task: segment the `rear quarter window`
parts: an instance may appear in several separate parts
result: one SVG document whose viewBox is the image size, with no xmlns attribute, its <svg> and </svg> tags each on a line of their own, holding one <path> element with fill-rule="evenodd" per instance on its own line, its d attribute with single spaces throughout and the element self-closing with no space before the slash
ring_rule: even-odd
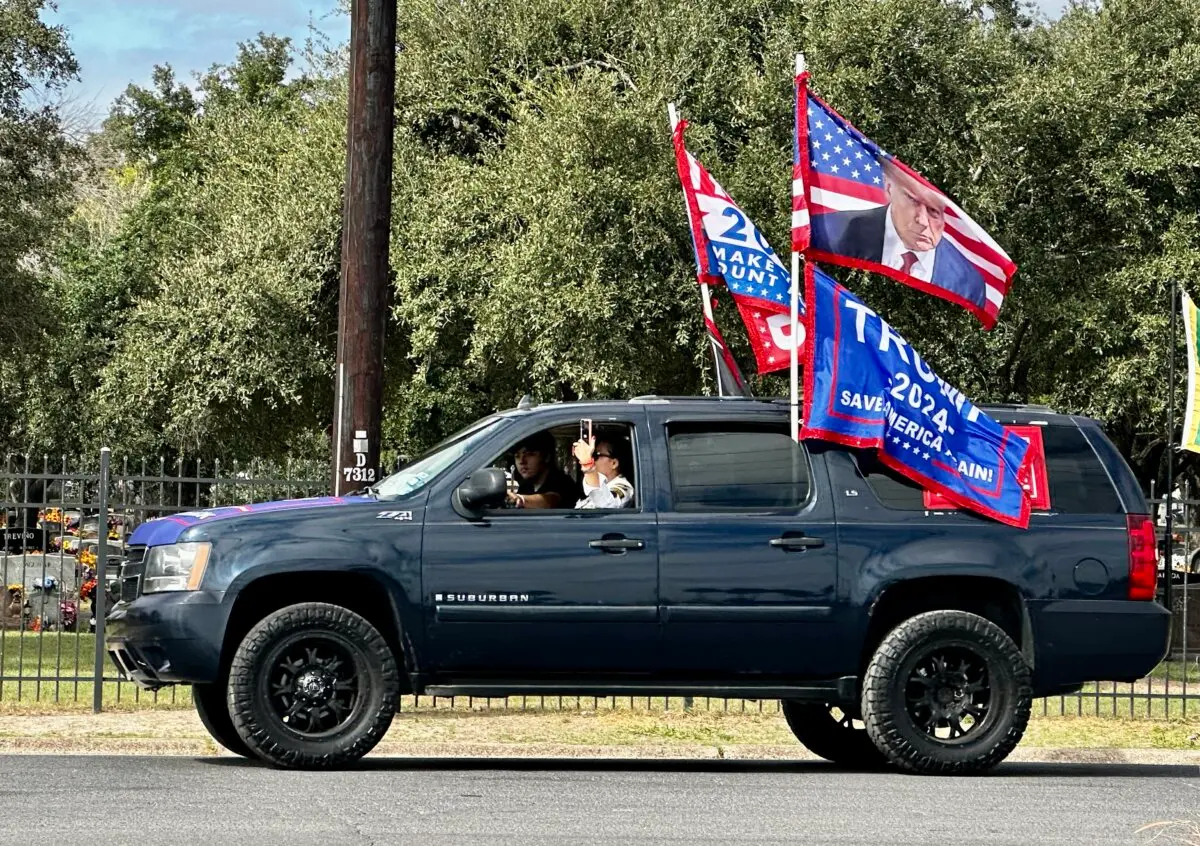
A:
<svg viewBox="0 0 1200 846">
<path fill-rule="evenodd" d="M 888 508 L 896 510 L 924 511 L 923 490 L 920 485 L 888 467 L 881 462 L 873 451 L 855 450 L 853 455 L 860 474 L 867 483 L 881 504 Z"/>
<path fill-rule="evenodd" d="M 1052 425 L 1044 427 L 1043 434 L 1051 507 L 1055 511 L 1066 513 L 1122 513 L 1123 509 L 1116 491 L 1101 461 L 1080 429 L 1073 425 Z"/>
<path fill-rule="evenodd" d="M 1080 429 L 1073 425 L 1049 425 L 1042 428 L 1051 506 L 1052 511 L 1070 514 L 1098 514 L 1123 513 L 1120 499 L 1101 461 Z M 882 464 L 872 451 L 856 450 L 853 454 L 860 473 L 882 505 L 895 510 L 924 511 L 925 507 L 922 489 L 919 485 Z"/>
</svg>

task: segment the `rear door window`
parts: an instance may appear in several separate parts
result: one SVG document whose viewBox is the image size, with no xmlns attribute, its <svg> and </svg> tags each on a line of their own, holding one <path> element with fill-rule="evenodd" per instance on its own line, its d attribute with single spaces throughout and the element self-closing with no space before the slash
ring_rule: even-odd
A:
<svg viewBox="0 0 1200 846">
<path fill-rule="evenodd" d="M 668 425 L 668 450 L 674 511 L 708 511 L 784 509 L 798 507 L 807 501 L 809 491 L 809 466 L 806 451 L 788 436 L 786 428 L 753 424 L 673 424 Z"/>
</svg>

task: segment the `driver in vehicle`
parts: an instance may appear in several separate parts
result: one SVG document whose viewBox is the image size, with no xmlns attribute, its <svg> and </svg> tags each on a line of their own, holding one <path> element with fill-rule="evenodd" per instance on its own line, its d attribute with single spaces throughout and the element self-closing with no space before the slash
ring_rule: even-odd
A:
<svg viewBox="0 0 1200 846">
<path fill-rule="evenodd" d="M 518 490 L 508 492 L 506 499 L 508 507 L 521 508 L 571 508 L 579 496 L 579 485 L 553 463 L 555 440 L 549 431 L 542 431 L 527 438 L 516 445 L 513 456 Z"/>
</svg>

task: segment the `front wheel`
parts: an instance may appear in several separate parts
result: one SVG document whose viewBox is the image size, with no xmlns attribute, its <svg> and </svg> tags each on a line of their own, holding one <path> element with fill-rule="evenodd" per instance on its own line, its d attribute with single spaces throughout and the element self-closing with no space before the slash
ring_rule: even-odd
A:
<svg viewBox="0 0 1200 846">
<path fill-rule="evenodd" d="M 365 618 L 341 606 L 316 602 L 291 605 L 269 615 L 251 629 L 237 649 L 231 663 L 228 691 L 229 713 L 239 736 L 257 756 L 276 766 L 297 769 L 330 769 L 356 762 L 379 742 L 391 723 L 398 702 L 399 682 L 397 663 L 386 640 Z"/>
<path fill-rule="evenodd" d="M 960 611 L 943 610 L 920 614 L 903 622 L 885 636 L 868 665 L 863 684 L 862 707 L 867 733 L 887 759 L 900 769 L 923 774 L 978 774 L 995 766 L 1016 748 L 1028 723 L 1032 703 L 1031 672 L 1015 643 L 999 626 L 978 615 Z"/>
<path fill-rule="evenodd" d="M 822 758 L 841 765 L 858 769 L 878 769 L 885 766 L 886 760 L 867 733 L 862 723 L 846 712 L 829 704 L 784 700 L 781 704 L 785 720 L 797 740 L 810 751 Z"/>
</svg>

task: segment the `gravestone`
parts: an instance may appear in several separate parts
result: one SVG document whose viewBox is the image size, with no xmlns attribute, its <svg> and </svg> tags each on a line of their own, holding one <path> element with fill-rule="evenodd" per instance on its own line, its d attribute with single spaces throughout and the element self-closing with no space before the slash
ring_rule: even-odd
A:
<svg viewBox="0 0 1200 846">
<path fill-rule="evenodd" d="M 1190 578 L 1186 587 L 1182 584 L 1172 585 L 1172 622 L 1170 644 L 1170 652 L 1173 657 L 1183 654 L 1185 643 L 1188 654 L 1200 654 L 1200 574 Z"/>
</svg>

